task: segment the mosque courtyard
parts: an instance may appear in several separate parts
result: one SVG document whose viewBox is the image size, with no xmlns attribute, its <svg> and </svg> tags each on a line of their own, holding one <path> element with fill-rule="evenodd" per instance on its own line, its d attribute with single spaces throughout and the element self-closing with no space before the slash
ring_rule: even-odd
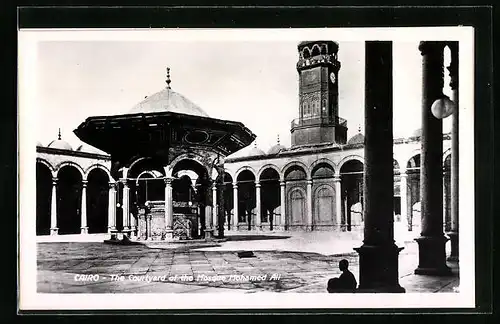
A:
<svg viewBox="0 0 500 324">
<path fill-rule="evenodd" d="M 58 236 L 56 241 L 50 236 L 37 238 L 37 292 L 42 293 L 194 293 L 239 292 L 243 293 L 266 292 L 317 293 L 326 292 L 327 279 L 339 276 L 338 262 L 342 259 L 348 259 L 351 270 L 359 283 L 358 254 L 352 249 L 362 244 L 362 233 L 350 232 L 335 233 L 329 232 L 226 232 L 226 239 L 209 242 L 199 241 L 172 243 L 157 241 L 139 242 L 135 245 L 112 245 L 102 243 L 107 235 Z M 454 274 L 446 277 L 415 275 L 414 271 L 418 264 L 418 245 L 413 239 L 419 232 L 396 231 L 396 244 L 404 247 L 399 257 L 399 283 L 408 293 L 457 292 L 459 284 L 458 263 L 448 262 Z M 240 258 L 238 254 L 243 251 L 253 251 L 253 256 Z"/>
</svg>

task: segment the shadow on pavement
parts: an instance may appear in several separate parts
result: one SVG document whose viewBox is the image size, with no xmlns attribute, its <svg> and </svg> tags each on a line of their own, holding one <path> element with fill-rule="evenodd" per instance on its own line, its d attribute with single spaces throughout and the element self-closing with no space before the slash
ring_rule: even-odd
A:
<svg viewBox="0 0 500 324">
<path fill-rule="evenodd" d="M 264 240 L 286 239 L 290 238 L 290 236 L 286 236 L 266 235 L 231 235 L 226 237 L 226 241 L 243 241 Z"/>
</svg>

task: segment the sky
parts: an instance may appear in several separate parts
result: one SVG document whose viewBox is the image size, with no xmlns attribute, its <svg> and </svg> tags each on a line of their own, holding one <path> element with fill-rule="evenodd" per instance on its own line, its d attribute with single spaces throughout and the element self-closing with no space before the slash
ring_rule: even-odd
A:
<svg viewBox="0 0 500 324">
<path fill-rule="evenodd" d="M 265 151 L 275 144 L 279 135 L 281 144 L 290 147 L 290 121 L 298 116 L 298 74 L 295 67 L 298 59 L 297 43 L 303 39 L 288 40 L 242 41 L 130 41 L 43 41 L 38 43 L 36 67 L 37 140 L 46 146 L 57 137 L 58 128 L 61 128 L 62 138 L 75 148 L 83 143 L 72 133 L 74 129 L 89 116 L 125 114 L 145 97 L 162 90 L 166 85 L 166 66 L 170 67 L 171 88 L 189 99 L 200 107 L 211 117 L 242 122 L 257 135 L 257 146 Z M 417 42 L 395 41 L 393 45 L 394 107 L 394 137 L 409 136 L 421 126 L 421 57 Z M 364 41 L 339 41 L 338 58 L 342 65 L 339 74 L 339 115 L 348 121 L 348 139 L 364 128 Z M 450 130 L 450 118 L 444 120 L 444 131 Z M 445 78 L 445 94 L 449 94 L 448 82 Z"/>
</svg>

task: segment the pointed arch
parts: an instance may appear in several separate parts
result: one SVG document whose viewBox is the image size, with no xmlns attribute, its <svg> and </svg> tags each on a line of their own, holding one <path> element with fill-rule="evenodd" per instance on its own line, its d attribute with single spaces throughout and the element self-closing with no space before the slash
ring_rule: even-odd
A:
<svg viewBox="0 0 500 324">
<path fill-rule="evenodd" d="M 335 173 L 337 173 L 337 166 L 334 162 L 327 158 L 320 158 L 311 163 L 310 168 L 311 172 L 313 172 L 315 168 L 321 164 L 326 164 L 330 166 Z"/>
</svg>

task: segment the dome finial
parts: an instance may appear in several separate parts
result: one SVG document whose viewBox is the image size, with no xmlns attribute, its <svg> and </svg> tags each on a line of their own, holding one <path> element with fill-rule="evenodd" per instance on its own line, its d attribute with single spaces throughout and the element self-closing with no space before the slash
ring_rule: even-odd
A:
<svg viewBox="0 0 500 324">
<path fill-rule="evenodd" d="M 361 133 L 361 126 L 359 123 L 358 128 L 358 133 Z"/>
<path fill-rule="evenodd" d="M 58 132 L 58 140 L 61 140 L 61 130 L 59 127 Z"/>
<path fill-rule="evenodd" d="M 170 85 L 171 81 L 170 76 L 170 68 L 168 67 L 166 68 L 167 72 L 167 77 L 166 81 L 167 85 L 167 89 L 171 89 Z"/>
<path fill-rule="evenodd" d="M 278 133 L 277 135 L 277 143 L 279 146 L 280 142 L 280 138 Z"/>
</svg>

